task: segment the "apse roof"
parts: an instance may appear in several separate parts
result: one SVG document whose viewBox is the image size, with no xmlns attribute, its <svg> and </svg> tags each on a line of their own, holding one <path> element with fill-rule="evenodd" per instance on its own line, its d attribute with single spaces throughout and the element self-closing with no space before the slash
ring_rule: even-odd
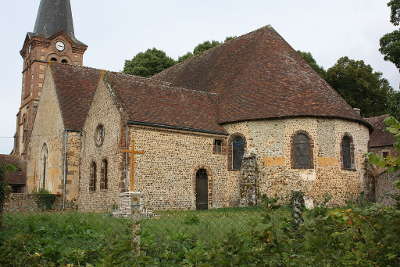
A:
<svg viewBox="0 0 400 267">
<path fill-rule="evenodd" d="M 291 46 L 269 25 L 258 30 L 234 39 L 174 66 L 152 77 L 169 82 L 173 85 L 200 91 L 215 93 L 219 94 L 218 111 L 219 115 L 218 122 L 222 124 L 239 121 L 309 116 L 345 119 L 362 123 L 370 127 L 350 105 L 313 70 Z"/>
</svg>

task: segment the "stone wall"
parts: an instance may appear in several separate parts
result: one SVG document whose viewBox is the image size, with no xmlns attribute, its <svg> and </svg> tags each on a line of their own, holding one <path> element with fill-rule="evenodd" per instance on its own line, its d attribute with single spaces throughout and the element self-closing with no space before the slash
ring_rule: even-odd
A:
<svg viewBox="0 0 400 267">
<path fill-rule="evenodd" d="M 231 199 L 239 200 L 238 183 L 229 183 L 227 167 L 226 153 L 218 154 L 214 153 L 213 147 L 215 139 L 225 139 L 225 137 L 202 134 L 147 128 L 131 127 L 130 132 L 131 144 L 133 140 L 136 145 L 134 150 L 143 150 L 146 154 L 136 156 L 136 165 L 135 178 L 136 186 L 143 195 L 144 203 L 144 207 L 148 209 L 162 210 L 169 209 L 196 209 L 196 198 L 195 194 L 196 174 L 198 170 L 203 169 L 207 170 L 208 182 L 209 208 L 216 208 L 229 206 Z M 231 194 L 237 194 L 232 197 Z"/>
<path fill-rule="evenodd" d="M 226 125 L 225 127 L 230 134 L 240 133 L 246 137 L 247 147 L 247 153 L 253 153 L 257 155 L 260 172 L 260 193 L 273 197 L 278 196 L 288 200 L 292 191 L 303 191 L 309 197 L 317 201 L 321 201 L 327 193 L 333 197 L 331 204 L 344 204 L 347 199 L 358 197 L 359 193 L 363 191 L 364 163 L 364 155 L 368 152 L 367 148 L 369 137 L 368 128 L 357 123 L 331 119 L 298 118 L 294 119 L 248 122 Z M 297 131 L 305 131 L 310 135 L 313 145 L 313 153 L 314 169 L 301 170 L 291 168 L 291 138 Z M 355 170 L 343 170 L 341 162 L 341 141 L 346 132 L 354 139 Z M 229 172 L 231 184 L 236 180 L 237 172 Z"/>
<path fill-rule="evenodd" d="M 121 166 L 123 159 L 123 154 L 120 147 L 121 123 L 121 117 L 113 98 L 109 90 L 103 82 L 100 82 L 99 87 L 95 94 L 92 105 L 85 124 L 83 130 L 84 135 L 82 141 L 80 191 L 78 206 L 80 211 L 112 211 L 119 203 L 121 177 L 123 173 Z M 108 160 L 108 189 L 100 189 L 101 169 L 102 160 Z M 89 185 L 91 170 L 91 165 L 94 161 L 97 166 L 97 177 L 96 190 L 92 192 L 89 189 Z M 105 136 L 103 144 L 98 147 L 95 142 L 95 133 L 96 129 L 99 125 L 103 125 L 105 130 Z"/>
<path fill-rule="evenodd" d="M 37 204 L 36 197 L 34 194 L 15 193 L 10 194 L 5 202 L 4 211 L 8 213 L 13 212 L 39 212 L 41 211 Z M 57 195 L 53 206 L 53 210 L 59 211 L 63 210 L 63 200 L 61 195 Z M 75 209 L 74 202 L 66 202 L 64 206 L 64 210 L 71 210 Z"/>
<path fill-rule="evenodd" d="M 42 157 L 44 147 L 47 147 L 48 155 L 48 159 L 46 165 L 46 189 L 55 194 L 62 194 L 63 166 L 64 128 L 58 101 L 54 87 L 54 83 L 49 70 L 46 77 L 39 108 L 36 117 L 35 124 L 33 129 L 28 151 L 27 164 L 27 192 L 30 193 L 38 189 L 43 176 L 43 171 L 44 165 Z"/>
</svg>

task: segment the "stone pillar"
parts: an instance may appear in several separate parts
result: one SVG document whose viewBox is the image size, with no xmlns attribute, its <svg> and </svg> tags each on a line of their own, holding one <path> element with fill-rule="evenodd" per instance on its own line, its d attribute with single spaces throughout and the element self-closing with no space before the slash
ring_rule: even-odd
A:
<svg viewBox="0 0 400 267">
<path fill-rule="evenodd" d="M 125 192 L 120 194 L 120 207 L 118 213 L 113 215 L 131 218 L 132 220 L 132 247 L 135 253 L 140 253 L 140 233 L 141 229 L 140 226 L 140 222 L 143 216 L 143 203 L 142 194 L 139 192 Z"/>
<path fill-rule="evenodd" d="M 259 192 L 259 171 L 257 163 L 257 159 L 256 155 L 252 153 L 248 156 L 244 157 L 242 161 L 242 165 L 240 175 L 240 183 L 239 181 L 240 189 L 240 206 L 244 207 L 249 206 L 253 206 L 257 205 Z"/>
</svg>

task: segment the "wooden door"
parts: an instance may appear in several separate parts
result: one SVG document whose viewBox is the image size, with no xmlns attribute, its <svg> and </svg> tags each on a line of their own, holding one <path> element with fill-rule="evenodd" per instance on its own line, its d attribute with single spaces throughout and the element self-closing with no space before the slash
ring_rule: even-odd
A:
<svg viewBox="0 0 400 267">
<path fill-rule="evenodd" d="M 208 208 L 208 177 L 207 172 L 205 169 L 201 169 L 197 172 L 196 177 L 196 209 L 199 210 L 207 210 Z"/>
</svg>

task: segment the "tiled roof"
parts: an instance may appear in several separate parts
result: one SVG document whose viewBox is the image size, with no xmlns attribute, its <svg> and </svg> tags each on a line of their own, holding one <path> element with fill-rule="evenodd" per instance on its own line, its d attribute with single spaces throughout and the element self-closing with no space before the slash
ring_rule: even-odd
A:
<svg viewBox="0 0 400 267">
<path fill-rule="evenodd" d="M 63 119 L 65 130 L 74 130 L 78 131 L 82 129 L 87 115 L 88 114 L 93 97 L 100 79 L 100 70 L 73 65 L 54 63 L 50 63 L 50 66 L 52 73 Z"/>
<path fill-rule="evenodd" d="M 279 118 L 305 116 L 313 116 L 346 119 L 362 123 L 370 127 L 335 90 L 328 85 L 274 29 L 268 26 L 230 41 L 220 46 L 209 50 L 198 56 L 193 57 L 152 77 L 172 83 L 175 86 L 179 86 L 196 90 L 215 93 L 219 93 L 219 123 L 226 123 L 238 121 Z"/>
<path fill-rule="evenodd" d="M 116 93 L 119 100 L 127 113 L 128 119 L 131 123 L 148 124 L 165 127 L 173 127 L 187 130 L 208 132 L 220 134 L 226 134 L 224 128 L 217 123 L 216 102 L 218 97 L 214 94 L 181 88 L 173 87 L 166 83 L 145 78 L 117 73 L 108 73 L 106 77 L 106 81 Z"/>
<path fill-rule="evenodd" d="M 386 127 L 383 121 L 391 115 L 386 114 L 386 115 L 377 116 L 377 117 L 366 118 L 365 120 L 369 122 L 374 128 L 374 129 L 370 137 L 369 147 L 373 148 L 374 147 L 394 146 L 393 145 L 395 141 L 395 140 L 394 136 L 390 133 L 386 131 Z"/>
<path fill-rule="evenodd" d="M 7 173 L 5 176 L 5 180 L 8 184 L 13 185 L 25 185 L 26 183 L 26 165 L 24 162 L 20 161 L 14 157 L 13 156 L 0 154 L 0 165 L 13 165 L 17 168 L 17 172 Z"/>
<path fill-rule="evenodd" d="M 126 112 L 127 118 L 131 123 L 151 124 L 155 126 L 177 128 L 185 130 L 200 131 L 221 134 L 225 134 L 224 128 L 217 123 L 216 104 L 217 98 L 215 94 L 182 88 L 171 87 L 168 83 L 135 76 L 112 72 L 107 72 L 104 76 L 107 82 L 115 92 L 118 100 Z M 55 63 L 51 63 L 50 65 L 55 83 L 56 90 L 65 127 L 68 130 L 81 130 L 83 126 L 91 105 L 95 92 L 103 71 L 85 67 Z"/>
</svg>

